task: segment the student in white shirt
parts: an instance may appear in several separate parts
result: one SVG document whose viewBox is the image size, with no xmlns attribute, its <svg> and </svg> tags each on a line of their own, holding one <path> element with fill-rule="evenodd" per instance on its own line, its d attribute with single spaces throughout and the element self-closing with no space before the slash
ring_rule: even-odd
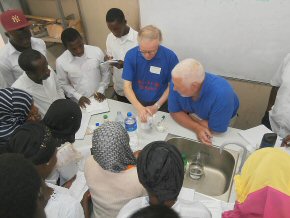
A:
<svg viewBox="0 0 290 218">
<path fill-rule="evenodd" d="M 19 65 L 25 72 L 15 82 L 12 87 L 20 89 L 25 91 L 33 96 L 34 102 L 36 107 L 38 108 L 42 118 L 46 112 L 51 104 L 56 100 L 65 98 L 63 91 L 60 87 L 57 80 L 55 72 L 49 67 L 45 56 L 38 51 L 31 49 L 26 49 L 19 57 Z"/>
<path fill-rule="evenodd" d="M 141 208 L 151 205 L 158 205 L 162 204 L 173 209 L 179 214 L 181 218 L 195 217 L 196 218 L 211 218 L 211 213 L 202 203 L 193 200 L 194 194 L 194 190 L 185 188 L 182 188 L 184 176 L 184 167 L 182 158 L 180 153 L 175 146 L 163 141 L 158 141 L 148 144 L 142 151 L 137 160 L 137 167 L 138 177 L 140 182 L 146 190 L 149 196 L 145 197 L 140 197 L 132 200 L 123 207 L 116 218 L 129 218 L 133 213 Z"/>
<path fill-rule="evenodd" d="M 18 60 L 20 53 L 26 49 L 31 48 L 37 50 L 46 56 L 46 46 L 43 40 L 36 38 L 31 37 L 31 33 L 29 28 L 30 24 L 21 10 L 9 10 L 2 13 L 0 17 L 1 23 L 5 30 L 5 34 L 9 40 L 7 44 L 2 48 L 0 50 L 0 79 L 4 81 L 0 81 L 0 88 L 4 88 L 9 87 L 23 74 L 23 70 L 18 66 Z"/>
<path fill-rule="evenodd" d="M 67 49 L 61 56 L 57 58 L 56 63 L 56 69 L 60 84 L 66 95 L 68 97 L 76 100 L 81 107 L 85 107 L 86 104 L 90 104 L 89 97 L 94 96 L 96 100 L 101 101 L 105 99 L 104 93 L 110 81 L 110 75 L 109 66 L 105 64 L 99 64 L 104 60 L 104 55 L 102 51 L 97 47 L 88 45 L 84 45 L 83 40 L 79 32 L 72 28 L 68 28 L 62 32 L 61 38 L 63 44 Z"/>
<path fill-rule="evenodd" d="M 107 37 L 106 43 L 107 55 L 105 58 L 105 60 L 113 59 L 118 61 L 118 63 L 110 63 L 113 67 L 113 76 L 114 88 L 117 99 L 119 101 L 130 103 L 124 94 L 124 88 L 123 90 L 124 82 L 122 78 L 123 67 L 125 55 L 129 49 L 137 46 L 137 37 L 138 33 L 132 28 L 128 26 L 123 11 L 117 8 L 111 8 L 106 15 L 106 22 L 108 27 L 111 32 Z"/>
</svg>

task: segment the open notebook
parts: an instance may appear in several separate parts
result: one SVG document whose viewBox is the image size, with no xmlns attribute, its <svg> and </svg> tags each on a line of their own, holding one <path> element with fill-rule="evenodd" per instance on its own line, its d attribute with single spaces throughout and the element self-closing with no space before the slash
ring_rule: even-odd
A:
<svg viewBox="0 0 290 218">
<path fill-rule="evenodd" d="M 92 102 L 91 103 L 90 105 L 86 105 L 85 111 L 91 114 L 92 115 L 102 113 L 108 112 L 110 111 L 107 99 L 106 99 L 102 102 L 98 102 L 98 101 L 93 98 L 95 97 L 91 97 L 88 99 Z"/>
</svg>

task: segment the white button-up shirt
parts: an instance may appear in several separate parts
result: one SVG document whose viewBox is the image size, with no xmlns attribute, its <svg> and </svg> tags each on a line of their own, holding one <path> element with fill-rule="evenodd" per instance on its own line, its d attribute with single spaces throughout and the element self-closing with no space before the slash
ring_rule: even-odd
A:
<svg viewBox="0 0 290 218">
<path fill-rule="evenodd" d="M 272 130 L 276 133 L 281 137 L 284 137 L 290 134 L 290 115 L 289 117 L 290 109 L 290 54 L 288 54 L 283 61 L 279 68 L 277 72 L 274 76 L 271 81 L 271 85 L 274 86 L 279 87 L 276 98 L 275 103 L 272 108 L 272 109 L 269 113 L 269 117 Z"/>
<path fill-rule="evenodd" d="M 81 57 L 76 57 L 71 54 L 67 49 L 61 56 L 57 58 L 56 63 L 56 69 L 58 78 L 61 86 L 65 93 L 68 98 L 74 98 L 78 101 L 82 96 L 88 97 L 92 96 L 95 92 L 99 92 L 103 94 L 108 85 L 110 81 L 110 75 L 109 66 L 105 64 L 99 64 L 104 60 L 104 55 L 102 51 L 97 47 L 88 45 L 84 45 L 84 55 Z"/>
<path fill-rule="evenodd" d="M 23 73 L 15 82 L 12 86 L 12 87 L 20 89 L 25 91 L 31 95 L 33 96 L 34 103 L 37 108 L 38 108 L 41 115 L 43 117 L 52 103 L 56 100 L 59 99 L 64 99 L 65 97 L 63 91 L 60 87 L 55 73 L 51 67 L 49 67 L 50 71 L 50 76 L 45 80 L 43 80 L 43 84 L 38 84 L 33 81 L 28 77 L 26 73 Z"/>
<path fill-rule="evenodd" d="M 174 211 L 178 213 L 181 218 L 212 218 L 211 213 L 207 207 L 205 207 L 202 203 L 193 200 L 194 194 L 194 190 L 187 188 L 183 187 L 180 192 L 177 200 L 173 206 L 171 207 Z M 120 211 L 117 217 L 118 218 L 128 218 L 139 209 L 149 206 L 149 198 L 147 195 L 146 197 L 142 197 L 138 198 L 132 200 L 123 207 Z"/>
<path fill-rule="evenodd" d="M 118 60 L 123 60 L 124 62 L 124 58 L 128 50 L 138 45 L 137 39 L 138 33 L 134 29 L 130 28 L 129 33 L 126 35 L 120 38 L 115 37 L 111 32 L 107 37 L 106 44 L 107 54 L 114 57 L 112 58 Z M 123 87 L 124 83 L 122 76 L 123 69 L 119 69 L 115 67 L 113 67 L 113 75 L 114 89 L 118 95 L 124 96 L 124 91 Z"/>
<path fill-rule="evenodd" d="M 20 67 L 18 63 L 18 59 L 21 52 L 17 51 L 9 41 L 8 42 L 4 47 L 0 49 L 0 71 L 1 77 L 0 75 L 1 80 L 3 78 L 5 82 L 1 82 L 0 87 L 0 88 L 4 88 L 11 87 L 11 86 L 23 73 L 24 72 Z M 31 43 L 32 49 L 34 49 L 40 52 L 45 56 L 46 56 L 46 46 L 43 40 L 36 38 L 31 37 Z"/>
</svg>

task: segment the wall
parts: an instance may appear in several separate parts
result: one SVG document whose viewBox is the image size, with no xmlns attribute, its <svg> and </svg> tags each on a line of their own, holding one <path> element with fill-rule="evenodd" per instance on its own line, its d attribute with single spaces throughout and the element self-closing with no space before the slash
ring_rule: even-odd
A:
<svg viewBox="0 0 290 218">
<path fill-rule="evenodd" d="M 123 10 L 128 23 L 131 26 L 135 29 L 139 29 L 139 9 L 138 0 L 81 0 L 80 4 L 83 17 L 84 27 L 87 34 L 89 44 L 98 46 L 105 51 L 105 42 L 107 35 L 109 31 L 106 25 L 105 18 L 106 13 L 110 8 L 115 7 L 119 8 Z M 57 10 L 56 4 L 54 0 L 28 0 L 29 6 L 32 14 L 38 16 L 59 17 Z M 76 4 L 74 0 L 61 0 L 62 3 L 65 16 L 66 16 L 72 13 L 76 15 L 78 14 Z"/>
<path fill-rule="evenodd" d="M 115 0 L 81 0 L 81 6 L 83 13 L 85 25 L 88 34 L 89 44 L 98 46 L 105 50 L 105 43 L 106 37 L 109 32 L 105 22 L 105 15 L 108 9 L 112 7 L 120 7 L 124 12 L 130 26 L 131 26 L 138 30 L 139 24 L 139 8 L 137 0 L 121 0 L 123 1 Z M 269 96 L 270 90 L 270 86 L 255 83 L 251 83 L 243 81 L 229 80 L 239 97 L 240 101 L 239 117 L 238 117 L 234 127 L 242 129 L 250 128 L 260 124 L 260 121 L 265 111 Z M 54 0 L 28 0 L 32 14 L 44 16 L 57 16 L 57 12 Z M 76 13 L 76 9 L 74 6 L 74 0 L 62 0 L 65 11 L 65 15 L 72 13 Z M 61 54 L 62 49 L 61 46 L 53 46 L 48 49 L 49 53 L 48 56 L 51 61 Z M 53 66 L 54 66 L 54 63 L 49 63 Z"/>
</svg>

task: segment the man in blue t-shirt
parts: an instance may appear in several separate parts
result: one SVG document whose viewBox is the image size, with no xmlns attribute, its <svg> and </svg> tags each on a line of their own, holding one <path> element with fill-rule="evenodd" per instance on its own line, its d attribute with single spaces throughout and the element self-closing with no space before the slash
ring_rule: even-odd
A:
<svg viewBox="0 0 290 218">
<path fill-rule="evenodd" d="M 141 29 L 138 34 L 138 40 L 139 46 L 135 47 L 128 51 L 125 57 L 123 73 L 122 77 L 124 80 L 124 92 L 129 101 L 130 101 L 137 110 L 142 122 L 146 122 L 148 116 L 151 116 L 156 113 L 159 109 L 163 110 L 167 109 L 166 103 L 169 92 L 169 86 L 171 79 L 171 72 L 172 70 L 178 62 L 177 57 L 174 52 L 159 44 L 162 40 L 161 30 L 151 25 L 149 25 Z"/>
<path fill-rule="evenodd" d="M 197 61 L 193 59 L 185 59 L 178 64 L 172 71 L 172 81 L 170 85 L 170 91 L 168 103 L 168 108 L 173 119 L 181 125 L 195 132 L 200 141 L 206 144 L 211 144 L 212 132 L 222 133 L 226 131 L 232 118 L 236 116 L 239 105 L 239 100 L 231 85 L 224 79 L 218 76 L 205 72 L 203 66 Z"/>
</svg>

